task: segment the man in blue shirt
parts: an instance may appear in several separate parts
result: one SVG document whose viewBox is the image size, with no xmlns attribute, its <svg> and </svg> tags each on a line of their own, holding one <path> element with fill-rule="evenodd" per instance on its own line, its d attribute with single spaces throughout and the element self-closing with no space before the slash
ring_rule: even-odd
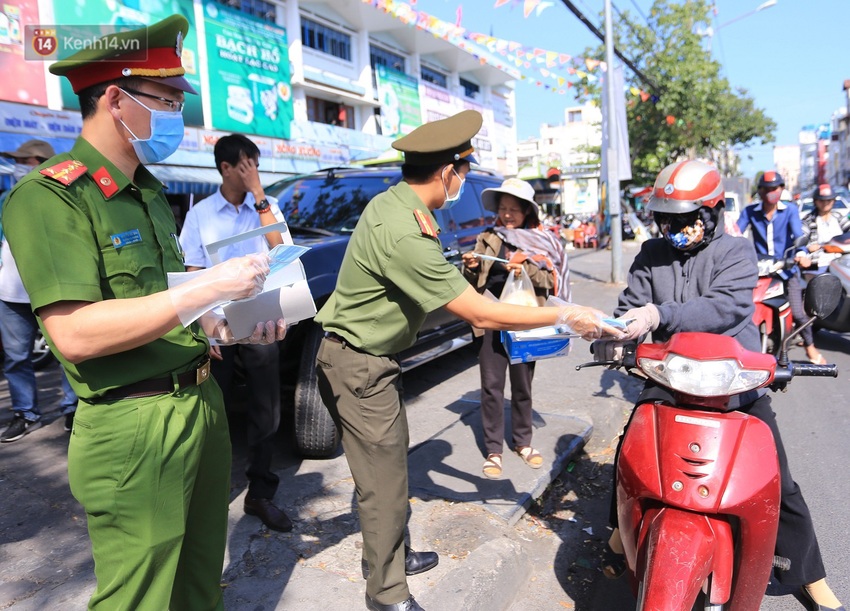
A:
<svg viewBox="0 0 850 611">
<path fill-rule="evenodd" d="M 758 193 L 761 201 L 746 207 L 738 219 L 738 227 L 743 233 L 749 229 L 757 254 L 782 258 L 788 249 L 793 249 L 795 240 L 804 234 L 797 207 L 781 202 L 781 194 L 785 184 L 783 177 L 777 172 L 772 170 L 763 173 L 758 184 Z M 803 324 L 807 318 L 804 311 L 802 295 L 803 285 L 796 267 L 791 270 L 783 273 L 794 322 L 798 325 Z M 811 363 L 824 364 L 827 362 L 814 345 L 812 327 L 806 327 L 801 334 L 807 355 Z M 795 252 L 796 260 L 806 265 L 811 262 L 804 247 Z"/>
</svg>

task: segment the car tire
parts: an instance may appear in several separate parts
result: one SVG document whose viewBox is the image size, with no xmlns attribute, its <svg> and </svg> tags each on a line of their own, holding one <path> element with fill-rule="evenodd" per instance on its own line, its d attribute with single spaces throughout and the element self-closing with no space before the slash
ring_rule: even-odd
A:
<svg viewBox="0 0 850 611">
<path fill-rule="evenodd" d="M 298 376 L 294 396 L 294 426 L 297 451 L 304 457 L 327 458 L 335 453 L 339 443 L 339 433 L 331 416 L 321 399 L 318 387 L 315 364 L 317 352 L 322 339 L 322 329 L 318 324 L 311 322 L 301 323 L 309 325 L 303 343 Z"/>
<path fill-rule="evenodd" d="M 40 370 L 45 368 L 55 360 L 46 341 L 46 340 L 40 330 L 39 330 L 36 335 L 34 342 L 32 354 L 32 363 L 35 370 Z"/>
</svg>

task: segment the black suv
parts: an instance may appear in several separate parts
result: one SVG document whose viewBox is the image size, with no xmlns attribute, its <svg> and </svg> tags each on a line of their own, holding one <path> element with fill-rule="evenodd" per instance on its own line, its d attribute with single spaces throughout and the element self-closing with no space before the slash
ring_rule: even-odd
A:
<svg viewBox="0 0 850 611">
<path fill-rule="evenodd" d="M 317 307 L 321 308 L 334 289 L 349 238 L 364 208 L 372 198 L 402 180 L 400 167 L 334 168 L 282 180 L 265 188 L 265 194 L 276 197 L 296 243 L 311 247 L 302 257 L 309 285 Z M 290 329 L 282 346 L 282 382 L 286 398 L 292 396 L 296 445 L 302 456 L 327 457 L 335 452 L 340 437 L 319 395 L 315 372 L 315 358 L 322 337 L 321 328 L 311 320 L 305 320 Z M 441 230 L 440 239 L 447 259 L 461 266 L 461 253 L 473 249 L 478 234 L 486 227 L 495 224 L 495 213 L 483 210 L 480 193 L 486 188 L 501 186 L 501 176 L 473 169 L 468 175 L 461 200 L 448 211 L 435 211 Z M 470 328 L 466 323 L 440 309 L 428 316 L 415 345 L 401 355 L 403 368 L 407 370 L 472 342 Z"/>
</svg>

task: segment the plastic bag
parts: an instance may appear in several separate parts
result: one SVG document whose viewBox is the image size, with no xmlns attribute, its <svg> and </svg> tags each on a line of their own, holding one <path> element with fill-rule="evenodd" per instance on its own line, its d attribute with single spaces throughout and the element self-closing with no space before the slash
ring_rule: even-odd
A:
<svg viewBox="0 0 850 611">
<path fill-rule="evenodd" d="M 521 273 L 518 277 L 514 273 L 510 273 L 502 291 L 499 300 L 504 303 L 533 307 L 537 307 L 538 303 L 532 282 L 524 269 L 521 269 Z"/>
</svg>

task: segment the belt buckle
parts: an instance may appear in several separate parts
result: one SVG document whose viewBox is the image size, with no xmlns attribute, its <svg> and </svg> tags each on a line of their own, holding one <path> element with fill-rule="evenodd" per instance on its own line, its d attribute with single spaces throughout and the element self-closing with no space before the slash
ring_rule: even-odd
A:
<svg viewBox="0 0 850 611">
<path fill-rule="evenodd" d="M 202 364 L 200 365 L 196 371 L 196 385 L 200 385 L 209 378 L 210 373 L 211 361 L 207 360 Z"/>
</svg>

